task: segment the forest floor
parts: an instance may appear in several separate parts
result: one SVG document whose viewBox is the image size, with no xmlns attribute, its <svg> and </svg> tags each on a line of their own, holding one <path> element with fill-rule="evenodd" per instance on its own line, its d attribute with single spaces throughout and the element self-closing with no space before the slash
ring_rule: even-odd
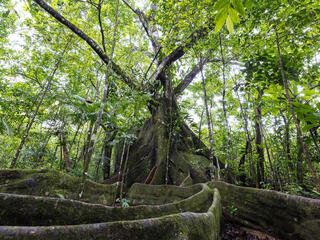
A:
<svg viewBox="0 0 320 240">
<path fill-rule="evenodd" d="M 278 240 L 280 239 L 271 236 L 263 232 L 233 223 L 225 221 L 222 226 L 221 232 L 219 240 Z"/>
</svg>

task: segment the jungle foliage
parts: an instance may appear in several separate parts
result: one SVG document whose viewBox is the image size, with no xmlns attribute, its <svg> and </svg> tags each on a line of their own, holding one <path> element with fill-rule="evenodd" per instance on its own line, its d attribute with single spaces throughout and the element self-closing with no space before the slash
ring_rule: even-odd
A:
<svg viewBox="0 0 320 240">
<path fill-rule="evenodd" d="M 193 145 L 192 153 L 206 157 L 200 170 L 207 169 L 211 174 L 208 178 L 218 178 L 236 184 L 277 190 L 316 198 L 320 198 L 320 138 L 319 134 L 320 120 L 320 54 L 320 6 L 318 0 L 281 0 L 277 1 L 237 0 L 188 0 L 152 0 L 148 1 L 110 0 L 16 0 L 0 2 L 0 168 L 47 168 L 66 171 L 73 175 L 101 182 L 110 179 L 126 182 L 127 172 L 133 171 L 130 154 L 135 154 L 136 142 L 141 138 L 148 139 L 149 130 L 139 138 L 139 130 L 146 126 L 146 119 L 152 119 L 152 148 L 146 147 L 145 151 L 156 152 L 151 156 L 143 177 L 156 170 L 154 183 L 176 183 L 170 169 L 182 163 L 174 162 L 188 150 L 182 148 L 184 135 L 188 146 Z M 184 177 L 200 164 L 190 156 Z M 194 138 L 200 139 L 207 147 L 195 143 Z M 184 122 L 193 131 L 193 135 L 186 129 Z"/>
</svg>

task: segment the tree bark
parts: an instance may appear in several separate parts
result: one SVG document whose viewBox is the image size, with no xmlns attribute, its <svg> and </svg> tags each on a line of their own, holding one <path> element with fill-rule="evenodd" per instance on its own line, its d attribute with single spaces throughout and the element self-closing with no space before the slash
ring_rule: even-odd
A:
<svg viewBox="0 0 320 240">
<path fill-rule="evenodd" d="M 263 94 L 263 90 L 259 90 L 257 101 L 257 105 L 255 109 L 255 114 L 256 112 L 255 119 L 255 128 L 256 136 L 255 141 L 256 147 L 256 151 L 258 155 L 257 168 L 257 174 L 259 188 L 261 182 L 264 182 L 264 160 L 265 162 L 264 153 L 264 149 L 262 144 L 263 140 L 261 128 L 262 118 L 261 108 L 261 104 L 260 102 Z"/>
<path fill-rule="evenodd" d="M 66 135 L 64 131 L 62 130 L 60 134 L 61 134 L 61 144 L 63 152 L 64 162 L 66 169 L 66 170 L 68 173 L 71 169 L 71 165 L 70 161 L 69 152 L 67 148 L 67 144 Z"/>
<path fill-rule="evenodd" d="M 226 103 L 225 99 L 226 91 L 226 85 L 225 66 L 225 60 L 222 45 L 222 41 L 221 34 L 219 34 L 219 39 L 221 56 L 223 69 L 222 68 L 223 78 L 223 85 L 222 100 L 223 110 L 225 122 L 225 128 L 227 129 L 228 139 L 228 146 L 227 150 L 229 154 L 229 159 L 231 162 L 231 150 L 232 144 L 231 135 L 231 131 L 228 120 L 226 109 Z"/>
<path fill-rule="evenodd" d="M 79 162 L 83 159 L 85 162 L 85 156 L 87 155 L 89 143 L 91 138 L 93 126 L 93 122 L 91 121 L 90 120 L 89 126 L 87 130 L 87 136 L 86 140 L 83 144 L 82 149 L 80 153 L 80 155 L 77 161 L 78 162 Z"/>
<path fill-rule="evenodd" d="M 273 166 L 273 163 L 272 163 L 269 149 L 265 134 L 264 133 L 262 122 L 261 123 L 261 131 L 265 145 L 266 150 L 269 163 L 270 167 L 273 177 L 273 184 L 275 188 L 276 186 L 276 185 L 278 182 L 278 175 L 276 171 Z"/>
<path fill-rule="evenodd" d="M 297 139 L 296 137 L 297 145 L 297 154 L 296 171 L 296 178 L 298 183 L 303 183 L 304 174 L 303 153 L 303 148 L 299 138 L 298 133 L 297 134 Z M 298 118 L 298 124 L 300 124 L 300 120 Z"/>
<path fill-rule="evenodd" d="M 112 151 L 113 147 L 109 143 L 113 142 L 116 136 L 117 132 L 115 129 L 110 137 L 106 134 L 104 145 L 104 153 L 103 160 L 104 158 L 103 165 L 103 180 L 110 178 L 111 162 Z"/>
<path fill-rule="evenodd" d="M 283 148 L 285 153 L 285 158 L 286 156 L 287 163 L 291 171 L 295 170 L 294 169 L 294 167 L 291 161 L 292 160 L 290 152 L 290 119 L 286 119 L 286 118 L 283 113 L 282 116 L 285 125 L 284 142 Z"/>
<path fill-rule="evenodd" d="M 204 110 L 206 109 L 203 109 L 201 114 L 199 128 L 198 138 L 201 140 L 201 134 L 202 126 L 203 118 Z"/>
</svg>

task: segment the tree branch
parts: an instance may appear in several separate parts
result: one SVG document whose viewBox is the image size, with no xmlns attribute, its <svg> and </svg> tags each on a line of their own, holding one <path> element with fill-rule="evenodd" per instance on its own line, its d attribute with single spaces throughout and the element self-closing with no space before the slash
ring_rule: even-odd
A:
<svg viewBox="0 0 320 240">
<path fill-rule="evenodd" d="M 99 3 L 97 7 L 96 7 L 98 11 L 98 17 L 100 29 L 101 36 L 103 49 L 106 54 L 105 40 L 104 31 L 102 24 L 101 13 L 101 5 L 103 0 L 99 0 Z"/>
<path fill-rule="evenodd" d="M 205 28 L 204 26 L 203 26 L 191 33 L 187 40 L 179 46 L 168 55 L 164 58 L 150 78 L 151 79 L 158 79 L 162 71 L 167 67 L 168 67 L 177 60 L 181 58 L 197 41 L 198 40 L 203 38 L 208 35 L 209 32 L 214 29 L 214 23 L 213 19 L 209 19 L 208 23 Z"/>
<path fill-rule="evenodd" d="M 193 68 L 184 78 L 180 83 L 174 90 L 175 94 L 178 95 L 182 93 L 191 83 L 197 75 L 200 72 L 204 65 L 208 63 L 219 62 L 222 60 L 218 59 L 209 59 L 205 58 L 196 65 Z"/>
<path fill-rule="evenodd" d="M 154 49 L 158 49 L 160 45 L 152 36 L 150 33 L 150 29 L 149 28 L 147 19 L 144 13 L 138 8 L 136 9 L 132 6 L 131 6 L 129 2 L 125 0 L 122 0 L 123 3 L 131 9 L 131 11 L 135 13 L 138 17 L 147 35 L 151 42 Z"/>
<path fill-rule="evenodd" d="M 159 47 L 158 50 L 155 55 L 147 70 L 145 74 L 145 78 L 147 78 L 147 75 L 149 71 L 154 63 L 154 62 L 156 59 L 159 53 L 162 48 L 163 47 Z"/>
<path fill-rule="evenodd" d="M 320 84 L 318 84 L 316 85 L 309 88 L 311 90 L 312 90 L 320 86 Z"/>
<path fill-rule="evenodd" d="M 180 83 L 174 90 L 175 94 L 178 95 L 182 93 L 189 85 L 200 71 L 204 64 L 205 65 L 207 63 L 207 59 L 203 59 L 205 60 L 201 61 L 196 65 L 193 68 L 185 77 Z"/>
<path fill-rule="evenodd" d="M 87 35 L 81 30 L 72 23 L 65 18 L 64 17 L 45 2 L 42 0 L 32 0 L 35 2 L 53 17 L 61 23 L 67 27 L 73 32 L 85 41 L 98 55 L 105 64 L 108 64 L 110 59 L 109 58 L 95 41 Z M 111 67 L 114 72 L 118 75 L 125 84 L 132 88 L 137 88 L 135 82 L 127 76 L 123 70 L 115 63 L 111 61 Z"/>
</svg>

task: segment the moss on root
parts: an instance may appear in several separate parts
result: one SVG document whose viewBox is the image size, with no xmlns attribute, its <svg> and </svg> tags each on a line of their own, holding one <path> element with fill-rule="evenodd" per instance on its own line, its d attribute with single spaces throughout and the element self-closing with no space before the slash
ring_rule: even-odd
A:
<svg viewBox="0 0 320 240">
<path fill-rule="evenodd" d="M 108 205 L 112 204 L 115 198 L 116 188 L 116 184 L 110 185 L 99 184 L 86 179 L 84 189 L 81 185 L 81 178 L 73 177 L 67 174 L 61 172 L 49 170 L 14 170 L 0 170 L 0 192 L 5 193 L 23 194 L 28 195 L 52 197 L 57 197 L 62 195 L 64 198 L 85 201 L 83 202 L 98 203 Z M 82 194 L 81 194 L 82 188 L 83 190 Z"/>
<path fill-rule="evenodd" d="M 274 191 L 251 188 L 237 186 L 222 182 L 210 182 L 208 185 L 212 188 L 218 188 L 222 197 L 222 202 L 224 210 L 227 214 L 231 212 L 234 216 L 233 219 L 241 223 L 250 227 L 258 228 L 273 235 L 279 236 L 282 239 L 314 239 L 312 240 L 320 239 L 320 200 L 311 199 L 282 193 Z"/>
<path fill-rule="evenodd" d="M 210 182 L 206 184 L 197 184 L 186 187 L 181 187 L 169 185 L 156 185 L 134 184 L 128 194 L 131 204 L 138 205 L 126 208 L 112 207 L 96 203 L 111 203 L 115 195 L 115 185 L 101 185 L 87 180 L 83 197 L 78 202 L 81 180 L 71 177 L 66 174 L 47 170 L 0 170 L 0 191 L 6 193 L 0 193 L 0 239 L 118 239 L 158 239 L 169 240 L 196 239 L 213 240 L 218 239 L 219 228 L 222 209 L 222 203 L 225 214 L 231 216 L 233 220 L 245 225 L 262 230 L 283 239 L 320 239 L 320 201 L 266 190 L 240 187 L 222 182 Z M 59 192 L 69 199 L 55 198 Z M 222 197 L 221 202 L 219 191 Z"/>
<path fill-rule="evenodd" d="M 144 198 L 144 204 L 150 204 L 123 208 L 111 207 L 99 204 L 92 204 L 69 199 L 63 199 L 39 196 L 11 194 L 5 193 L 0 193 L 0 203 L 1 207 L 0 213 L 0 239 L 110 239 L 155 239 L 171 240 L 194 239 L 214 240 L 218 238 L 221 214 L 221 202 L 218 190 L 212 190 L 205 184 L 199 184 L 188 187 L 166 186 L 156 186 L 136 184 L 129 196 L 133 202 L 139 203 Z M 59 178 L 69 176 L 59 175 L 61 173 L 46 171 L 9 171 L 0 175 L 2 188 L 5 184 L 8 191 L 9 181 L 12 185 L 11 191 L 30 191 L 34 194 L 40 193 L 40 182 L 48 183 L 48 178 L 55 182 L 55 177 L 58 173 Z M 67 181 L 63 180 L 57 186 L 64 190 L 69 190 Z M 156 201 L 154 195 L 158 192 L 167 197 L 168 203 L 162 198 Z M 30 188 L 30 176 L 37 182 L 31 190 L 26 188 Z M 47 181 L 40 181 L 37 173 L 41 175 Z"/>
<path fill-rule="evenodd" d="M 212 204 L 206 212 L 198 213 L 186 212 L 166 215 L 160 217 L 127 221 L 119 221 L 99 223 L 61 226 L 35 227 L 18 227 L 0 226 L 0 239 L 53 239 L 57 240 L 62 239 L 99 239 L 122 240 L 126 239 L 139 240 L 143 239 L 176 240 L 188 239 L 191 240 L 213 240 L 218 239 L 219 231 L 220 227 L 221 207 L 219 191 L 215 190 L 213 197 Z"/>
</svg>

